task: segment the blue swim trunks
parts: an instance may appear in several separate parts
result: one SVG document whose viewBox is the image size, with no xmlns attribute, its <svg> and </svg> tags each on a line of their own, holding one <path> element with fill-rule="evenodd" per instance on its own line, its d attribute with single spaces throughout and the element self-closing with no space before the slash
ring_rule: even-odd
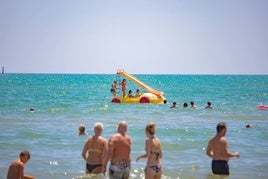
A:
<svg viewBox="0 0 268 179">
<path fill-rule="evenodd" d="M 229 166 L 227 161 L 223 160 L 212 160 L 212 172 L 215 174 L 220 174 L 229 175 Z"/>
</svg>

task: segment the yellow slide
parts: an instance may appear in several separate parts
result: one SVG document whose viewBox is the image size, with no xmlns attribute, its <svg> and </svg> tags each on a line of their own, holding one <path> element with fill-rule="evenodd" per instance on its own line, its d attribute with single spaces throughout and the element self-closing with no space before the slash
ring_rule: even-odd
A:
<svg viewBox="0 0 268 179">
<path fill-rule="evenodd" d="M 137 79 L 131 75 L 126 72 L 122 71 L 117 71 L 117 75 L 118 74 L 132 81 L 144 89 L 153 94 L 160 97 L 161 96 L 163 95 L 163 92 L 155 90 L 150 87 Z"/>
</svg>

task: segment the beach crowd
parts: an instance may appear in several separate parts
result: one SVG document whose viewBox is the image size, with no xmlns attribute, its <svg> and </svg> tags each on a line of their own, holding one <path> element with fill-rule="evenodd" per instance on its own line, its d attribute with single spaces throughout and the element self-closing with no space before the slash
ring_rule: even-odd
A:
<svg viewBox="0 0 268 179">
<path fill-rule="evenodd" d="M 131 137 L 127 134 L 128 126 L 127 121 L 122 121 L 118 124 L 116 133 L 110 136 L 108 140 L 102 137 L 103 125 L 100 121 L 94 124 L 94 134 L 87 137 L 83 147 L 81 155 L 85 162 L 85 174 L 90 175 L 97 175 L 101 177 L 109 176 L 110 179 L 126 179 L 130 178 L 131 164 Z M 216 127 L 216 134 L 209 139 L 207 144 L 206 155 L 212 159 L 211 165 L 212 173 L 218 175 L 229 175 L 229 167 L 228 162 L 231 157 L 240 157 L 239 152 L 230 152 L 228 148 L 228 143 L 225 137 L 227 130 L 227 125 L 221 121 Z M 150 122 L 145 127 L 145 133 L 146 137 L 145 144 L 145 153 L 136 157 L 136 162 L 143 158 L 146 158 L 145 179 L 160 179 L 163 173 L 162 160 L 163 154 L 160 140 L 156 136 L 156 122 Z M 24 172 L 24 167 L 30 159 L 30 151 L 25 150 L 20 153 L 19 157 L 10 164 L 6 179 L 35 179 L 35 176 L 26 175 Z M 79 124 L 77 135 L 82 136 L 87 135 L 85 130 L 86 128 L 84 124 Z M 107 166 L 109 162 L 108 173 L 107 170 Z"/>
</svg>

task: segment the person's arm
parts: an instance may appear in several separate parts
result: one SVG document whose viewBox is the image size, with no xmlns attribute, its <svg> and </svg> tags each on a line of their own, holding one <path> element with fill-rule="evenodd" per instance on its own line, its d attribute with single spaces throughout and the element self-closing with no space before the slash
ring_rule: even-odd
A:
<svg viewBox="0 0 268 179">
<path fill-rule="evenodd" d="M 102 153 L 102 160 L 103 164 L 105 163 L 105 158 L 107 154 L 108 150 L 108 143 L 105 138 L 103 142 L 104 144 L 104 145 Z M 106 165 L 108 164 L 104 165 L 103 165 L 103 168 L 106 172 Z"/>
<path fill-rule="evenodd" d="M 22 178 L 25 179 L 36 179 L 34 176 L 26 175 Z"/>
<path fill-rule="evenodd" d="M 108 142 L 108 151 L 107 151 L 103 161 L 103 173 L 105 176 L 107 164 L 108 162 L 111 158 L 113 154 L 114 148 L 114 144 L 113 137 L 111 136 Z"/>
<path fill-rule="evenodd" d="M 22 165 L 19 165 L 19 175 L 21 179 L 35 179 L 35 177 L 33 176 L 28 175 L 24 175 L 24 164 L 20 164 Z"/>
<path fill-rule="evenodd" d="M 161 143 L 159 139 L 158 139 L 160 147 L 160 152 L 159 157 L 162 159 L 163 156 Z"/>
<path fill-rule="evenodd" d="M 86 161 L 87 161 L 87 157 L 86 156 L 88 149 L 88 145 L 90 142 L 89 138 L 90 139 L 89 137 L 85 142 L 82 152 L 82 158 Z"/>
<path fill-rule="evenodd" d="M 144 145 L 146 145 L 145 149 L 146 153 L 141 155 L 136 158 L 136 162 L 137 162 L 142 158 L 147 158 L 149 155 L 149 149 L 148 140 L 146 140 L 146 144 Z"/>
<path fill-rule="evenodd" d="M 222 139 L 221 141 L 223 144 L 224 152 L 227 158 L 236 157 L 238 157 L 239 159 L 240 156 L 238 152 L 231 153 L 228 148 L 228 144 L 226 140 L 227 139 Z"/>
<path fill-rule="evenodd" d="M 102 153 L 103 154 L 102 157 L 102 161 L 106 160 L 105 159 L 106 154 L 108 150 L 108 143 L 104 138 L 103 143 L 104 145 Z"/>
<path fill-rule="evenodd" d="M 20 176 L 18 177 L 23 179 L 24 177 L 24 164 L 21 162 L 17 163 L 19 164 L 18 167 L 18 176 L 16 177 Z"/>
<path fill-rule="evenodd" d="M 211 146 L 211 138 L 208 143 L 206 153 L 209 157 L 213 158 L 213 152 Z"/>
</svg>

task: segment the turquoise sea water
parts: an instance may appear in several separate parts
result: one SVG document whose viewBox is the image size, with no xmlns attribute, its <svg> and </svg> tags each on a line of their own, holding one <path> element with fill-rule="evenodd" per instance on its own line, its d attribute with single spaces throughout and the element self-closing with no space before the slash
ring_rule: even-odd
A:
<svg viewBox="0 0 268 179">
<path fill-rule="evenodd" d="M 205 155 L 205 151 L 208 139 L 216 132 L 215 127 L 218 122 L 227 122 L 228 130 L 226 137 L 229 143 L 229 149 L 233 152 L 238 151 L 242 157 L 230 159 L 230 176 L 224 178 L 237 179 L 268 178 L 268 111 L 257 110 L 256 106 L 261 103 L 268 104 L 268 75 L 262 75 L 166 75 L 133 75 L 138 79 L 157 90 L 163 91 L 168 104 L 116 104 L 110 103 L 111 97 L 110 86 L 116 75 L 108 75 L 40 74 L 5 74 L 0 76 L 0 178 L 5 178 L 10 163 L 17 157 L 21 150 L 28 149 L 31 153 L 31 160 L 27 163 L 25 171 L 39 179 L 69 179 L 84 175 L 85 164 L 81 156 L 82 149 L 86 136 L 78 137 L 76 133 L 80 123 L 86 124 L 86 130 L 88 134 L 93 134 L 93 124 L 99 121 L 104 123 L 104 131 L 103 136 L 107 138 L 116 131 L 116 125 L 122 120 L 126 120 L 129 126 L 128 133 L 132 138 L 132 167 L 131 178 L 143 178 L 144 174 L 145 159 L 138 162 L 134 161 L 138 155 L 144 153 L 144 146 L 145 142 L 144 127 L 149 121 L 155 121 L 157 125 L 157 136 L 161 141 L 163 149 L 163 178 L 178 179 L 222 178 L 211 174 L 211 159 Z M 193 100 L 198 107 L 197 109 L 183 109 L 182 104 Z M 131 89 L 135 91 L 138 87 L 128 80 L 127 90 Z M 204 109 L 207 101 L 212 101 L 213 110 Z M 179 105 L 179 109 L 169 109 L 174 100 Z M 248 123 L 252 124 L 252 128 L 245 128 Z M 34 112 L 30 112 L 30 108 L 35 108 Z"/>
</svg>

